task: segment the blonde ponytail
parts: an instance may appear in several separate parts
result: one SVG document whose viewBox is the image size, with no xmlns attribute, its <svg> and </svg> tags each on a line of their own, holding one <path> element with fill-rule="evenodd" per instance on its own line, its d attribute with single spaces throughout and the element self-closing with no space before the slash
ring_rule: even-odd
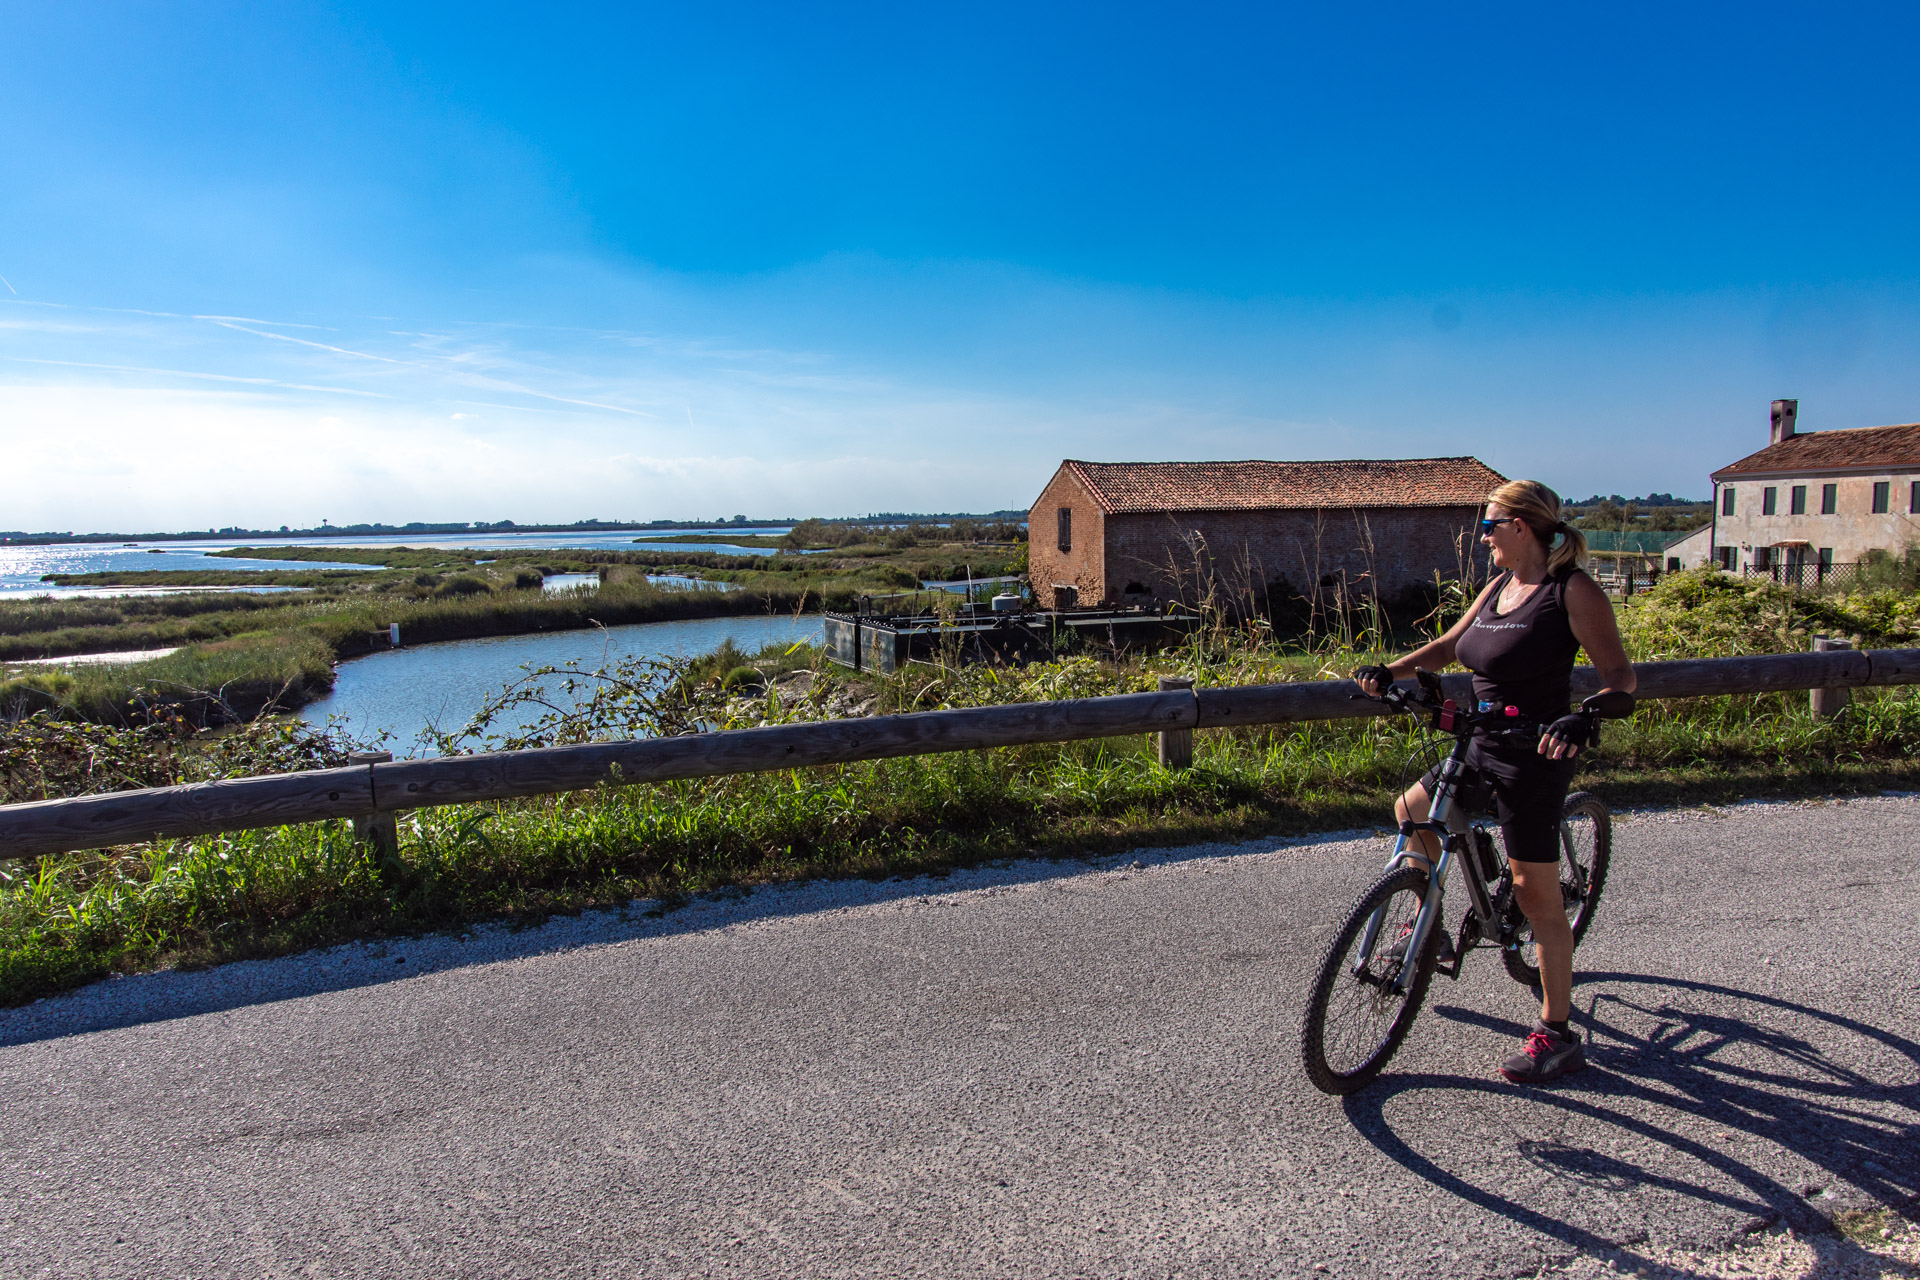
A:
<svg viewBox="0 0 1920 1280">
<path fill-rule="evenodd" d="M 1537 481 L 1517 480 L 1501 485 L 1489 494 L 1487 502 L 1525 520 L 1528 528 L 1549 548 L 1547 564 L 1548 573 L 1557 573 L 1567 567 L 1584 568 L 1588 555 L 1586 540 L 1580 531 L 1564 524 L 1561 519 L 1561 500 L 1551 489 Z M 1555 543 L 1555 534 L 1561 539 Z"/>
</svg>

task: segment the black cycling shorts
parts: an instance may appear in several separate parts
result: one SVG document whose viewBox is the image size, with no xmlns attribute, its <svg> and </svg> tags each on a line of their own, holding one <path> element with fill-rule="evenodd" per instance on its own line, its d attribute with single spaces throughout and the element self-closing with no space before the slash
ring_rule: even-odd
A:
<svg viewBox="0 0 1920 1280">
<path fill-rule="evenodd" d="M 1552 863 L 1560 860 L 1559 830 L 1565 801 L 1576 767 L 1576 759 L 1552 760 L 1539 754 L 1534 744 L 1489 744 L 1477 736 L 1470 742 L 1465 760 L 1470 772 L 1456 793 L 1456 801 L 1472 812 L 1493 813 L 1499 822 L 1508 859 L 1519 862 Z M 1430 798 L 1437 787 L 1440 766 L 1436 765 L 1421 781 Z"/>
</svg>

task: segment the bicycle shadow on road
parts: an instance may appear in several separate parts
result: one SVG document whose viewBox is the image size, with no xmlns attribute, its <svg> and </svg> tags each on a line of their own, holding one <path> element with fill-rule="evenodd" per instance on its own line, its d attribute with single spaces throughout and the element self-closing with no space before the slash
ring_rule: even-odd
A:
<svg viewBox="0 0 1920 1280">
<path fill-rule="evenodd" d="M 1639 1263 L 1653 1261 L 1633 1251 L 1646 1238 L 1615 1239 L 1471 1181 L 1441 1164 L 1455 1152 L 1423 1153 L 1396 1130 L 1385 1109 L 1396 1096 L 1443 1089 L 1508 1102 L 1518 1096 L 1542 1110 L 1504 1160 L 1515 1173 L 1534 1171 L 1603 1194 L 1669 1197 L 1668 1220 L 1689 1201 L 1693 1214 L 1724 1223 L 1720 1238 L 1777 1224 L 1821 1232 L 1838 1212 L 1880 1204 L 1906 1206 L 1920 1194 L 1920 1044 L 1848 1016 L 1773 996 L 1705 982 L 1619 972 L 1581 973 L 1575 1003 L 1586 1003 L 1591 1067 L 1553 1087 L 1522 1090 L 1501 1080 L 1432 1073 L 1386 1076 L 1342 1104 L 1357 1133 L 1409 1172 L 1469 1203 L 1585 1252 L 1621 1251 Z M 1510 1021 L 1450 1005 L 1432 1010 L 1442 1018 L 1517 1036 L 1526 1029 Z M 1661 1155 L 1639 1164 L 1594 1148 L 1611 1134 L 1656 1146 Z M 1494 1185 L 1501 1183 L 1500 1156 L 1481 1145 L 1472 1154 Z"/>
</svg>

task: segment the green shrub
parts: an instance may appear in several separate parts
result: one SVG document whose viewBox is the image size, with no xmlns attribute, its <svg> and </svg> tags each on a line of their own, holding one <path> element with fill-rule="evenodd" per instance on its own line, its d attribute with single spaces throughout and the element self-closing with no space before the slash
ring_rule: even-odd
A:
<svg viewBox="0 0 1920 1280">
<path fill-rule="evenodd" d="M 1629 653 L 1636 661 L 1808 651 L 1815 633 L 1847 638 L 1868 646 L 1912 645 L 1920 635 L 1920 594 L 1890 590 L 1845 594 L 1801 593 L 1763 579 L 1738 578 L 1714 569 L 1698 569 L 1665 577 L 1657 585 L 1633 598 L 1619 618 Z"/>
<path fill-rule="evenodd" d="M 1899 556 L 1879 548 L 1868 551 L 1862 558 L 1858 572 L 1858 587 L 1864 591 L 1887 590 L 1912 592 L 1920 589 L 1920 544 L 1911 544 Z"/>
</svg>

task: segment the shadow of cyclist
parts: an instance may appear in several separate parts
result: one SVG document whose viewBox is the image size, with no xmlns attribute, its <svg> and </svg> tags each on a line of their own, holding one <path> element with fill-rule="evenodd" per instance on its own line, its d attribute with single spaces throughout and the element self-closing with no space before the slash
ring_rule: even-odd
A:
<svg viewBox="0 0 1920 1280">
<path fill-rule="evenodd" d="M 1524 1094 L 1533 1105 L 1612 1128 L 1714 1170 L 1726 1180 L 1722 1186 L 1651 1169 L 1590 1148 L 1534 1136 L 1514 1142 L 1519 1159 L 1556 1179 L 1620 1194 L 1642 1189 L 1686 1198 L 1720 1212 L 1747 1230 L 1783 1223 L 1805 1232 L 1827 1229 L 1835 1212 L 1872 1203 L 1909 1205 L 1920 1191 L 1920 1044 L 1844 1015 L 1772 996 L 1714 984 L 1627 973 L 1588 971 L 1579 978 L 1593 1050 L 1593 1068 L 1553 1088 Z M 1496 1080 L 1430 1073 L 1385 1077 L 1343 1103 L 1349 1120 L 1370 1143 L 1412 1173 L 1469 1203 L 1587 1252 L 1626 1251 L 1639 1240 L 1614 1240 L 1456 1175 L 1403 1139 L 1385 1115 L 1386 1104 L 1400 1094 L 1441 1089 L 1511 1098 L 1514 1087 Z M 1767 1163 L 1813 1166 L 1825 1175 L 1785 1182 L 1739 1153 L 1758 1139 L 1794 1157 Z M 1822 1051 L 1823 1031 L 1851 1037 L 1874 1063 L 1873 1076 Z M 1509 1036 L 1525 1030 L 1507 1020 L 1452 1006 L 1438 1006 L 1434 1014 Z M 1769 1022 L 1805 1018 L 1807 1026 L 1790 1031 Z M 1710 1124 L 1717 1131 L 1711 1141 L 1687 1135 Z M 1533 1132 L 1552 1134 L 1558 1127 L 1544 1118 Z"/>
</svg>

